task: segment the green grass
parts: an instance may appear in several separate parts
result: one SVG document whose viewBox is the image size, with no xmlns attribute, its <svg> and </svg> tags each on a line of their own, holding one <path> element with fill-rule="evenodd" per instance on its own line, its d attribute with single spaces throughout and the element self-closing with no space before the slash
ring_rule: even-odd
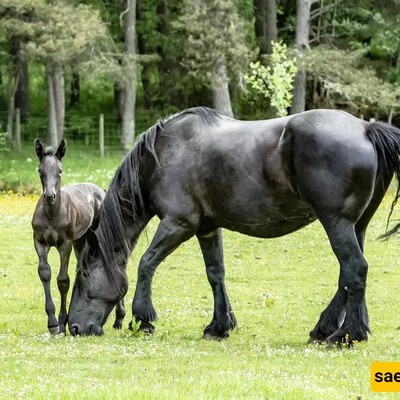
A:
<svg viewBox="0 0 400 400">
<path fill-rule="evenodd" d="M 141 238 L 132 256 L 128 270 L 130 286 L 126 299 L 128 315 L 121 332 L 112 330 L 113 317 L 107 322 L 104 337 L 51 336 L 47 333 L 43 289 L 37 274 L 37 261 L 33 246 L 30 222 L 37 197 L 3 194 L 0 198 L 0 389 L 1 399 L 233 399 L 375 399 L 398 398 L 395 394 L 376 394 L 370 391 L 370 366 L 373 361 L 400 361 L 399 333 L 400 318 L 399 303 L 400 269 L 398 255 L 399 239 L 395 237 L 387 242 L 379 242 L 375 238 L 384 231 L 391 198 L 387 197 L 371 223 L 366 242 L 366 256 L 370 265 L 367 294 L 372 333 L 368 343 L 361 343 L 349 350 L 329 350 L 323 346 L 307 345 L 308 334 L 336 290 L 338 267 L 324 232 L 318 223 L 280 239 L 262 240 L 224 231 L 227 290 L 240 327 L 226 341 L 208 341 L 201 339 L 202 331 L 212 317 L 212 296 L 197 242 L 193 239 L 184 244 L 159 266 L 154 280 L 153 300 L 159 315 L 154 336 L 134 335 L 127 329 L 138 261 L 151 239 L 157 222 L 152 222 Z M 53 296 L 58 308 L 59 296 L 55 282 L 59 264 L 56 253 L 52 251 L 50 260 L 53 267 Z M 86 168 L 91 162 L 99 169 L 97 161 L 87 160 L 79 166 L 83 169 L 78 179 L 91 172 Z M 70 272 L 73 277 L 75 260 L 71 260 Z M 77 163 L 67 167 L 77 172 Z M 34 171 L 32 182 L 39 179 Z M 71 179 L 66 169 L 64 179 Z M 26 173 L 21 166 L 21 177 Z"/>
</svg>

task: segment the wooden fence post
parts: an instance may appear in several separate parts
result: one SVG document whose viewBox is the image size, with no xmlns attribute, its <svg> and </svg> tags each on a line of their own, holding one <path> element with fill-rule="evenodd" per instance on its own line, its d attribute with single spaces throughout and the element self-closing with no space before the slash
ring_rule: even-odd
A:
<svg viewBox="0 0 400 400">
<path fill-rule="evenodd" d="M 21 133 L 20 114 L 20 109 L 18 108 L 16 109 L 15 110 L 15 146 L 16 152 L 21 152 Z"/>
<path fill-rule="evenodd" d="M 104 158 L 104 114 L 100 114 L 99 119 L 99 148 L 100 158 Z"/>
</svg>

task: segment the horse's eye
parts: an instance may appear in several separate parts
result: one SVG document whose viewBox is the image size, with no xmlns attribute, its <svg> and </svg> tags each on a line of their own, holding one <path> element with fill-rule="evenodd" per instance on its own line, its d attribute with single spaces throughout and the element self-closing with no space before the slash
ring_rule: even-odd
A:
<svg viewBox="0 0 400 400">
<path fill-rule="evenodd" d="M 60 168 L 59 172 L 60 176 L 62 174 L 62 170 Z"/>
<path fill-rule="evenodd" d="M 42 172 L 42 171 L 39 167 L 38 172 L 41 176 Z"/>
</svg>

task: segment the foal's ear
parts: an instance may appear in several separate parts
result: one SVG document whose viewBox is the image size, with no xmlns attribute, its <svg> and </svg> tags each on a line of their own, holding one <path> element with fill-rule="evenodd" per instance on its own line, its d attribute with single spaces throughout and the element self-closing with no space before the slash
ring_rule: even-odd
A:
<svg viewBox="0 0 400 400">
<path fill-rule="evenodd" d="M 66 149 L 67 145 L 65 140 L 63 139 L 62 139 L 59 145 L 55 154 L 57 158 L 61 161 L 61 160 L 64 156 L 66 152 Z"/>
<path fill-rule="evenodd" d="M 44 150 L 43 146 L 38 138 L 36 138 L 34 142 L 34 145 L 35 151 L 37 155 L 40 160 L 42 159 L 44 154 Z"/>
</svg>

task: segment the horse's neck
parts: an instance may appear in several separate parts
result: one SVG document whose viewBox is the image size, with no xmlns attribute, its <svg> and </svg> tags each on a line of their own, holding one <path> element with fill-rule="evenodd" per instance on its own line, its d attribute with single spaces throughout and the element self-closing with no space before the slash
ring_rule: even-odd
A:
<svg viewBox="0 0 400 400">
<path fill-rule="evenodd" d="M 127 261 L 130 255 L 136 246 L 138 240 L 140 235 L 146 226 L 149 220 L 143 221 L 137 221 L 133 222 L 126 219 L 123 228 L 123 232 L 117 237 L 111 238 L 109 235 L 107 240 L 108 244 L 108 250 L 109 256 L 113 256 L 118 259 L 118 264 L 126 266 Z M 105 230 L 109 230 L 109 229 L 104 220 L 100 222 L 97 232 L 102 232 L 104 237 Z"/>
<path fill-rule="evenodd" d="M 60 213 L 63 208 L 63 199 L 62 195 L 61 190 L 59 190 L 56 195 L 56 199 L 54 203 L 53 204 L 49 204 L 44 201 L 44 199 L 42 199 L 43 203 L 43 205 L 46 216 L 49 220 L 53 220 L 55 218 L 60 216 Z"/>
</svg>

